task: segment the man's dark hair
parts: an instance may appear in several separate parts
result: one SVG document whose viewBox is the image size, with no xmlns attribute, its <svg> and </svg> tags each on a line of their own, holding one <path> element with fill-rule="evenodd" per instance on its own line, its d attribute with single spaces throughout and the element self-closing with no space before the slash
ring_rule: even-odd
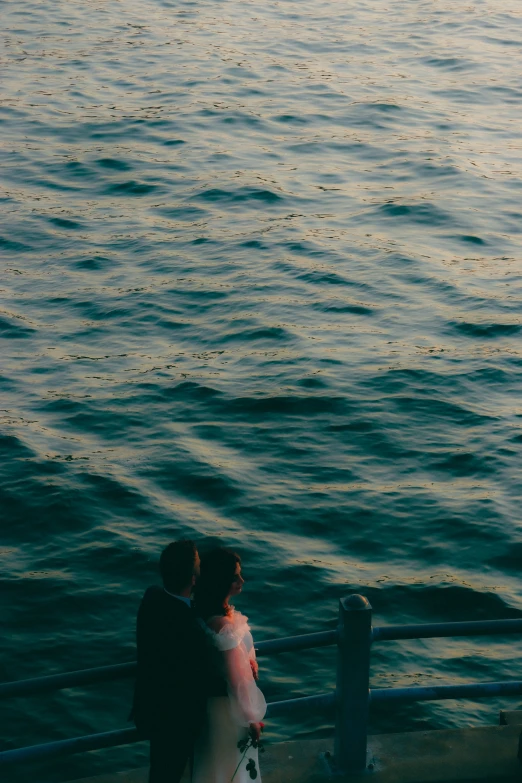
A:
<svg viewBox="0 0 522 783">
<path fill-rule="evenodd" d="M 180 540 L 169 544 L 163 551 L 160 558 L 160 570 L 164 588 L 168 591 L 177 594 L 186 588 L 191 584 L 193 576 L 195 572 L 195 564 L 197 552 L 196 546 L 192 540 Z"/>
</svg>

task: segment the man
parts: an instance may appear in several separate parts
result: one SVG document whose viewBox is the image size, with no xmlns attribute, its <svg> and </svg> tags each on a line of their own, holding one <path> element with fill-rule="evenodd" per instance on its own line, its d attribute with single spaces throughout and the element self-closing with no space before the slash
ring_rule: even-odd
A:
<svg viewBox="0 0 522 783">
<path fill-rule="evenodd" d="M 149 587 L 142 600 L 137 616 L 137 674 L 132 715 L 140 734 L 150 740 L 150 770 L 149 783 L 178 783 L 193 749 L 194 739 L 203 721 L 212 673 L 211 654 L 202 629 L 199 625 L 191 607 L 190 596 L 199 572 L 199 557 L 195 544 L 188 539 L 168 544 L 161 556 L 160 565 L 163 587 Z"/>
</svg>

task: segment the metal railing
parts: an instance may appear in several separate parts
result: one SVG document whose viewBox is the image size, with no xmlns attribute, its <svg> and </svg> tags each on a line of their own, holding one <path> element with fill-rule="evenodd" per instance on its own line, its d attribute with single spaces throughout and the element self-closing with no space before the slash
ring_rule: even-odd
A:
<svg viewBox="0 0 522 783">
<path fill-rule="evenodd" d="M 522 694 L 522 681 L 517 681 L 400 688 L 369 689 L 370 652 L 373 642 L 391 640 L 522 633 L 522 619 L 386 626 L 371 628 L 372 609 L 367 599 L 359 595 L 351 595 L 339 601 L 339 620 L 338 629 L 261 642 L 256 645 L 257 654 L 263 656 L 338 644 L 336 690 L 327 693 L 269 703 L 266 716 L 274 717 L 304 710 L 324 710 L 335 707 L 335 732 L 333 764 L 338 771 L 348 773 L 360 772 L 366 767 L 368 713 L 371 704 L 383 702 L 412 702 L 426 700 L 491 697 Z M 42 760 L 87 751 L 133 743 L 143 740 L 135 728 L 116 730 L 0 752 L 0 767 L 17 763 Z M 131 677 L 135 675 L 136 663 L 120 664 L 0 684 L 0 699 L 31 695 L 61 689 Z"/>
<path fill-rule="evenodd" d="M 472 683 L 436 686 L 416 686 L 401 688 L 369 689 L 369 668 L 371 647 L 374 642 L 391 640 L 509 634 L 522 632 L 522 619 L 517 619 L 385 626 L 372 628 L 372 609 L 368 600 L 360 595 L 352 595 L 339 601 L 339 630 L 336 700 L 337 717 L 336 721 L 334 755 L 336 765 L 342 771 L 355 773 L 365 769 L 367 750 L 367 726 L 369 705 L 381 702 L 414 702 L 425 700 L 492 697 L 522 694 L 522 681 L 512 681 L 488 683 Z"/>
</svg>

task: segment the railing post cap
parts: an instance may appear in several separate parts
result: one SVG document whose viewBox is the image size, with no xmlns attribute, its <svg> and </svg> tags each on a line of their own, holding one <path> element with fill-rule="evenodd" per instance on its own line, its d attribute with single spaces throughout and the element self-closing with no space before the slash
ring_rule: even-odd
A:
<svg viewBox="0 0 522 783">
<path fill-rule="evenodd" d="M 364 610 L 371 609 L 371 606 L 367 598 L 361 595 L 357 594 L 352 594 L 340 600 L 344 610 Z"/>
</svg>

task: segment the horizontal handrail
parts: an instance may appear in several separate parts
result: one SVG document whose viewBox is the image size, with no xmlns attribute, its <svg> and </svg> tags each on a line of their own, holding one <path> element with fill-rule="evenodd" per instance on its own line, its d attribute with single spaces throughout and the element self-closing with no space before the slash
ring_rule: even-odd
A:
<svg viewBox="0 0 522 783">
<path fill-rule="evenodd" d="M 0 752 L 0 767 L 10 765 L 19 762 L 38 761 L 50 758 L 54 758 L 86 751 L 90 751 L 137 742 L 141 739 L 135 727 L 117 730 L 36 745 Z"/>
<path fill-rule="evenodd" d="M 338 639 L 338 630 L 332 630 L 307 634 L 279 639 L 269 640 L 257 643 L 255 647 L 257 655 L 270 655 L 285 652 L 321 647 L 336 644 Z"/>
<path fill-rule="evenodd" d="M 499 620 L 382 626 L 372 628 L 372 641 L 482 635 L 492 635 L 506 633 L 522 633 L 522 619 Z M 32 695 L 37 693 L 126 678 L 134 676 L 136 672 L 136 662 L 125 663 L 93 668 L 0 684 L 0 699 L 17 696 Z M 331 630 L 259 642 L 256 646 L 257 655 L 262 656 L 332 645 L 338 642 L 338 629 Z"/>
<path fill-rule="evenodd" d="M 330 692 L 306 697 L 301 697 L 274 702 L 268 704 L 266 716 L 268 718 L 276 717 L 305 709 L 314 709 L 321 710 L 333 707 L 336 703 L 336 695 L 334 690 Z"/>
<path fill-rule="evenodd" d="M 522 619 L 506 619 L 502 620 L 476 621 L 403 625 L 379 626 L 372 629 L 372 641 L 430 638 L 458 636 L 491 635 L 506 633 L 522 633 Z"/>
<path fill-rule="evenodd" d="M 107 732 L 89 735 L 0 752 L 0 767 L 10 765 L 19 762 L 38 761 L 77 753 L 139 742 L 143 739 L 135 728 L 127 728 Z M 318 695 L 298 698 L 269 703 L 267 707 L 267 717 L 271 718 L 305 709 L 325 709 L 335 706 L 335 693 L 331 692 Z"/>
<path fill-rule="evenodd" d="M 136 662 L 112 665 L 52 675 L 0 684 L 0 699 L 18 696 L 31 695 L 43 692 L 132 677 L 136 674 Z M 337 643 L 337 630 L 330 630 L 280 639 L 267 640 L 256 645 L 257 654 L 261 656 L 332 645 Z"/>
<path fill-rule="evenodd" d="M 424 700 L 437 700 L 459 698 L 474 698 L 522 694 L 522 681 L 508 681 L 504 682 L 476 683 L 454 685 L 428 686 L 418 686 L 406 688 L 394 688 L 372 689 L 368 692 L 371 703 L 393 702 L 397 703 L 414 702 Z M 88 751 L 138 742 L 143 740 L 135 728 L 122 729 L 0 752 L 0 767 L 23 761 L 38 761 Z M 273 718 L 298 711 L 314 709 L 321 710 L 332 708 L 337 704 L 335 690 L 327 693 L 311 696 L 272 702 L 267 705 L 267 717 Z"/>
<path fill-rule="evenodd" d="M 513 695 L 522 695 L 522 681 L 502 681 L 504 682 L 470 683 L 455 685 L 427 686 L 418 686 L 403 688 L 370 689 L 370 698 L 372 703 L 391 702 L 414 702 L 424 700 L 435 700 L 465 698 L 474 698 Z"/>
<path fill-rule="evenodd" d="M 32 695 L 38 693 L 106 681 L 110 681 L 134 676 L 136 671 L 136 662 L 126 663 L 106 666 L 22 680 L 0 684 L 0 699 L 17 696 Z"/>
</svg>

